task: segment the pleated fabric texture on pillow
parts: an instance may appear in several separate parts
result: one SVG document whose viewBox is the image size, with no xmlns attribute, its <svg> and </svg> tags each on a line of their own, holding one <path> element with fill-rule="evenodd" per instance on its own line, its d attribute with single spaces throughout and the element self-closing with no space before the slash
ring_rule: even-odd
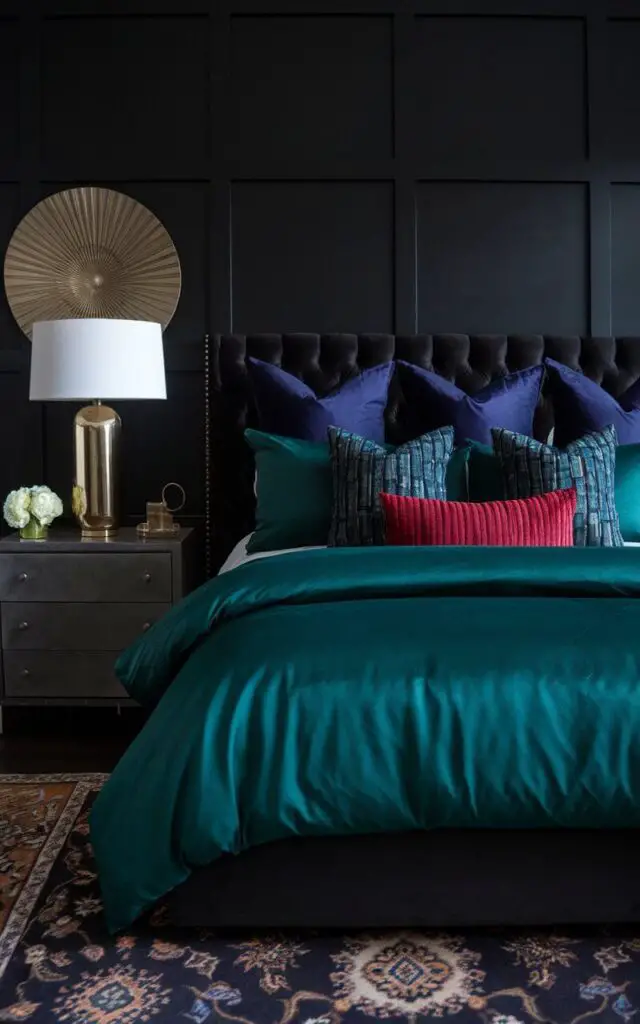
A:
<svg viewBox="0 0 640 1024">
<path fill-rule="evenodd" d="M 528 546 L 573 547 L 573 523 L 576 505 L 576 491 L 572 488 L 530 498 L 480 503 L 470 503 L 412 498 L 382 493 L 380 497 L 384 518 L 386 543 L 390 545 L 411 545 Z"/>
<path fill-rule="evenodd" d="M 330 427 L 329 434 L 333 479 L 333 500 L 332 521 L 328 542 L 329 546 L 347 546 L 380 545 L 384 543 L 384 528 L 380 497 L 382 491 L 395 494 L 426 498 L 446 499 L 447 468 L 453 451 L 454 431 L 452 427 L 441 428 L 393 449 L 380 445 L 344 430 Z"/>
</svg>

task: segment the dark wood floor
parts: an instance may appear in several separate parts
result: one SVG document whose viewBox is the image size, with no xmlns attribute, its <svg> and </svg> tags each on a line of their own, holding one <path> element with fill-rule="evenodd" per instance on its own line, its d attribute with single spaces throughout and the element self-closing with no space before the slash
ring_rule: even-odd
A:
<svg viewBox="0 0 640 1024">
<path fill-rule="evenodd" d="M 0 739 L 0 773 L 63 772 L 110 772 L 144 722 L 143 712 L 135 708 L 123 709 L 120 715 L 115 709 L 105 708 L 88 709 L 82 708 L 37 709 L 25 708 L 4 708 L 4 731 Z"/>
</svg>

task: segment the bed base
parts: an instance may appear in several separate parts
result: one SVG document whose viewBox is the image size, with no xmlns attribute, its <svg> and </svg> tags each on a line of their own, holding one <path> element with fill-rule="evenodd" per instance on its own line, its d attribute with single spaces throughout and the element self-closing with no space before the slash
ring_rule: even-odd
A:
<svg viewBox="0 0 640 1024">
<path fill-rule="evenodd" d="M 640 921 L 640 831 L 559 830 L 533 831 L 482 829 L 344 838 L 295 839 L 266 845 L 194 870 L 189 879 L 173 891 L 168 900 L 168 911 L 176 923 L 224 928 L 349 928 L 415 925 L 424 927 L 622 922 Z M 211 336 L 206 345 L 205 387 L 206 417 L 205 455 L 207 559 L 211 571 L 220 565 L 238 539 L 254 528 L 254 463 L 243 436 L 247 425 L 258 425 L 245 362 L 248 355 L 284 368 L 324 396 L 355 372 L 398 358 L 437 371 L 472 394 L 505 371 L 536 365 L 546 356 L 580 369 L 616 397 L 640 376 L 640 339 L 582 338 L 571 336 L 425 334 L 409 336 L 306 333 Z M 415 435 L 408 429 L 407 406 L 399 380 L 393 379 L 385 414 L 387 438 L 397 445 Z M 553 424 L 552 405 L 544 395 L 536 412 L 535 437 L 546 439 Z"/>
<path fill-rule="evenodd" d="M 460 927 L 619 923 L 640 921 L 640 830 L 491 830 L 479 829 L 338 838 L 296 838 L 265 845 L 193 870 L 192 875 L 169 895 L 167 910 L 176 925 L 224 928 L 283 928 Z"/>
</svg>

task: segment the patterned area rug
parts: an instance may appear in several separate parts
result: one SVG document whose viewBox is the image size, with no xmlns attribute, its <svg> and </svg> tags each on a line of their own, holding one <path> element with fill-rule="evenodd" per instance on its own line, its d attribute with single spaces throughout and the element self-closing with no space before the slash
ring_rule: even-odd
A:
<svg viewBox="0 0 640 1024">
<path fill-rule="evenodd" d="M 492 933 L 438 934 L 416 932 L 351 935 L 265 935 L 221 936 L 172 930 L 160 909 L 126 935 L 110 938 L 103 928 L 100 897 L 90 845 L 88 815 L 104 776 L 63 776 L 0 776 L 0 1021 L 61 1022 L 68 1024 L 120 1024 L 234 1021 L 240 1024 L 366 1024 L 366 1019 L 418 1021 L 454 1015 L 460 1024 L 576 1024 L 591 1017 L 600 1022 L 630 1022 L 640 1009 L 640 937 L 619 929 L 607 934 Z"/>
</svg>

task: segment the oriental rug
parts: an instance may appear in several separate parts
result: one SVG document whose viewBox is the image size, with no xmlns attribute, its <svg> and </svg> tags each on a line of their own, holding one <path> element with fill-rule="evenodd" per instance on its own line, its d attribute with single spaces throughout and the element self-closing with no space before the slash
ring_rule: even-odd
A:
<svg viewBox="0 0 640 1024">
<path fill-rule="evenodd" d="M 89 812 L 105 776 L 94 775 L 0 776 L 0 1021 L 28 1021 L 37 1024 L 123 1024 L 233 1021 L 242 1024 L 361 1024 L 371 1019 L 417 1021 L 454 1017 L 461 1024 L 573 1024 L 590 1019 L 601 1022 L 640 1021 L 640 934 L 628 929 L 591 932 L 387 932 L 360 934 L 254 934 L 229 936 L 173 930 L 160 908 L 125 934 L 110 938 L 103 927 L 100 893 L 90 843 Z"/>
</svg>

